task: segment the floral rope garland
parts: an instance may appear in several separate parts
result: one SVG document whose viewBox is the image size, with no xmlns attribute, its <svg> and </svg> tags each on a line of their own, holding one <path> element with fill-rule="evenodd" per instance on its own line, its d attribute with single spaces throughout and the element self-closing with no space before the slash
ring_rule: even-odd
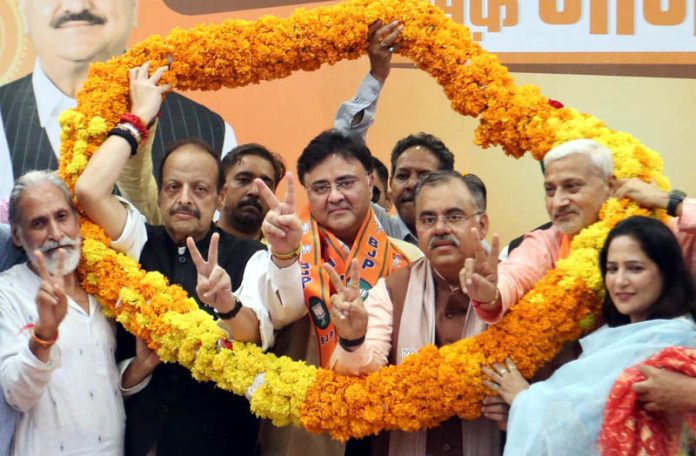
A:
<svg viewBox="0 0 696 456">
<path fill-rule="evenodd" d="M 571 255 L 557 264 L 498 324 L 478 335 L 438 349 L 428 345 L 399 366 L 389 366 L 365 377 L 348 377 L 262 352 L 257 346 L 235 343 L 232 349 L 220 347 L 224 332 L 177 286 L 170 286 L 160 273 L 143 271 L 135 261 L 111 250 L 101 229 L 89 221 L 83 220 L 83 258 L 80 269 L 85 287 L 131 332 L 145 339 L 164 361 L 184 364 L 199 381 L 214 381 L 222 388 L 249 396 L 252 411 L 278 425 L 299 424 L 312 431 L 327 432 L 341 440 L 393 429 L 414 430 L 432 427 L 455 414 L 465 419 L 477 419 L 486 390 L 482 385 L 481 367 L 511 357 L 527 377 L 555 356 L 565 342 L 575 340 L 595 323 L 602 291 L 597 254 L 611 226 L 629 215 L 648 213 L 635 205 L 611 199 L 602 208 L 601 220 L 573 238 Z M 71 189 L 88 161 L 122 113 L 128 110 L 128 69 L 152 59 L 154 67 L 172 61 L 165 79 L 177 89 L 213 90 L 286 77 L 296 70 L 316 70 L 323 64 L 359 57 L 366 49 L 367 26 L 378 18 L 386 22 L 397 19 L 405 24 L 402 53 L 439 82 L 457 112 L 480 118 L 475 141 L 482 146 L 501 145 L 507 154 L 520 158 L 528 150 L 538 160 L 554 145 L 576 138 L 593 138 L 612 149 L 618 178 L 639 177 L 668 189 L 660 157 L 628 134 L 612 131 L 597 119 L 568 108 L 554 109 L 535 86 L 516 87 L 506 68 L 471 39 L 468 29 L 449 20 L 444 13 L 425 0 L 353 0 L 333 6 L 297 11 L 288 19 L 264 17 L 256 21 L 228 20 L 221 24 L 174 30 L 166 37 L 151 36 L 114 60 L 93 65 L 83 90 L 78 95 L 78 108 L 63 113 L 60 171 Z"/>
</svg>

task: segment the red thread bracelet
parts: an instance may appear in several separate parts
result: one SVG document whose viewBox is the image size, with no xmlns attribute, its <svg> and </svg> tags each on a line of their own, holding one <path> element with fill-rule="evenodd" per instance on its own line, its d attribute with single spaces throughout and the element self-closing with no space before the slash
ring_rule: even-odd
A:
<svg viewBox="0 0 696 456">
<path fill-rule="evenodd" d="M 148 137 L 148 130 L 142 119 L 138 116 L 132 113 L 126 113 L 120 116 L 120 122 L 124 122 L 129 123 L 135 127 L 139 132 L 141 137 L 141 141 L 146 141 Z"/>
</svg>

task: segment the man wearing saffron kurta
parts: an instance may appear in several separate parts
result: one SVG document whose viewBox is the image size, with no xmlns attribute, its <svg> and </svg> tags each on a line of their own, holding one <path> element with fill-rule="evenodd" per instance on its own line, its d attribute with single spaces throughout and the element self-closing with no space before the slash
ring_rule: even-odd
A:
<svg viewBox="0 0 696 456">
<path fill-rule="evenodd" d="M 421 254 L 416 248 L 407 243 L 389 238 L 376 220 L 370 204 L 372 193 L 372 155 L 367 147 L 339 131 L 333 130 L 322 133 L 311 141 L 298 159 L 297 172 L 300 183 L 305 187 L 309 203 L 297 217 L 291 196 L 281 204 L 265 185 L 261 191 L 270 208 L 261 228 L 270 246 L 271 256 L 268 266 L 268 279 L 277 293 L 265 293 L 264 301 L 268 307 L 273 325 L 277 329 L 284 328 L 276 338 L 275 352 L 325 367 L 335 365 L 335 352 L 359 346 L 363 340 L 353 337 L 349 327 L 336 320 L 330 297 L 333 292 L 330 277 L 323 263 L 330 264 L 338 274 L 348 277 L 352 268 L 359 268 L 360 283 L 351 285 L 368 291 L 379 279 L 409 264 L 410 260 Z M 307 454 L 340 454 L 342 445 L 323 436 L 314 436 L 297 428 L 281 429 L 275 428 L 263 433 L 260 440 L 263 454 L 292 454 L 303 451 Z"/>
<path fill-rule="evenodd" d="M 548 230 L 537 230 L 526 235 L 524 241 L 507 259 L 498 266 L 497 258 L 487 257 L 485 252 L 479 251 L 479 262 L 470 261 L 462 275 L 463 286 L 477 303 L 477 312 L 484 321 L 495 323 L 500 320 L 510 307 L 520 300 L 549 270 L 555 267 L 555 262 L 568 255 L 572 238 L 582 230 L 598 220 L 600 208 L 609 197 L 630 198 L 649 209 L 661 208 L 676 219 L 673 228 L 682 248 L 683 255 L 692 274 L 696 276 L 696 200 L 687 198 L 679 191 L 665 192 L 654 186 L 635 179 L 621 182 L 615 178 L 612 154 L 608 149 L 594 140 L 582 139 L 564 143 L 549 151 L 544 158 L 544 181 L 547 211 L 553 224 Z"/>
</svg>

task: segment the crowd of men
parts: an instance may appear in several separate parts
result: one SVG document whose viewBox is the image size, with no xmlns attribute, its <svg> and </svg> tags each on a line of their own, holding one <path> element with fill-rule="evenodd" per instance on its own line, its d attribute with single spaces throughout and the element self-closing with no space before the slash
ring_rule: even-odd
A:
<svg viewBox="0 0 696 456">
<path fill-rule="evenodd" d="M 610 150 L 593 140 L 575 140 L 549 151 L 544 160 L 544 189 L 550 227 L 528 233 L 518 248 L 500 263 L 498 235 L 488 244 L 487 188 L 479 176 L 455 172 L 455 156 L 440 139 L 424 132 L 407 136 L 394 145 L 389 169 L 372 155 L 364 141 L 403 26 L 395 23 L 371 25 L 368 38 L 371 67 L 355 98 L 339 107 L 333 130 L 321 132 L 307 144 L 296 164 L 296 173 L 287 173 L 283 159 L 260 144 L 235 145 L 233 132 L 218 115 L 172 92 L 159 82 L 167 68 L 151 69 L 147 63 L 130 71 L 131 113 L 147 126 L 155 140 L 145 141 L 137 124 L 121 125 L 94 154 L 75 186 L 75 197 L 87 216 L 103 228 L 115 248 L 180 285 L 237 341 L 257 343 L 264 349 L 349 375 L 362 375 L 403 360 L 427 344 L 446 345 L 477 334 L 498 321 L 556 262 L 568 254 L 571 237 L 598 220 L 600 207 L 610 197 L 629 197 L 645 207 L 667 209 L 691 271 L 696 275 L 696 201 L 676 191 L 667 193 L 639 180 L 617 181 Z M 297 455 L 372 454 L 407 455 L 501 455 L 507 407 L 498 397 L 486 399 L 480 420 L 463 421 L 455 417 L 434 428 L 418 432 L 386 431 L 372 439 L 342 443 L 292 427 L 279 428 L 252 416 L 247 400 L 195 379 L 181 366 L 162 363 L 145 343 L 105 316 L 97 300 L 83 288 L 77 273 L 81 242 L 79 215 L 68 189 L 54 172 L 58 150 L 57 112 L 74 105 L 74 95 L 84 81 L 88 62 L 115 56 L 125 48 L 137 2 L 62 2 L 53 9 L 38 0 L 26 0 L 22 6 L 38 55 L 34 74 L 0 89 L 1 116 L 0 157 L 10 157 L 7 225 L 0 225 L 0 303 L 0 454 L 209 455 L 228 454 Z M 652 408 L 670 410 L 696 409 L 696 380 L 654 369 L 640 388 Z M 18 102 L 35 103 L 23 110 L 39 114 L 24 120 L 12 113 Z M 36 132 L 15 138 L 13 126 L 22 121 Z M 43 84 L 59 95 L 54 99 L 31 93 Z M 307 205 L 297 207 L 296 183 L 305 190 Z M 89 35 L 86 41 L 65 41 L 66 33 Z M 284 196 L 274 193 L 283 178 L 287 188 Z M 69 30 L 71 23 L 88 30 Z M 197 131 L 192 125 L 211 125 Z"/>
</svg>

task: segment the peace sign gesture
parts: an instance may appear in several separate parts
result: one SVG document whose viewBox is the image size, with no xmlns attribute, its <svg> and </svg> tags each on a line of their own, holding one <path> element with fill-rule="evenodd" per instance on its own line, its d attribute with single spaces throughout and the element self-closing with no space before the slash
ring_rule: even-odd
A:
<svg viewBox="0 0 696 456">
<path fill-rule="evenodd" d="M 364 337 L 367 331 L 368 315 L 361 296 L 358 263 L 358 259 L 353 259 L 351 263 L 351 268 L 350 277 L 347 287 L 343 284 L 339 276 L 333 268 L 328 263 L 324 263 L 323 266 L 336 290 L 335 294 L 331 296 L 331 301 L 332 305 L 330 311 L 331 318 L 340 338 L 347 340 L 356 340 Z"/>
<path fill-rule="evenodd" d="M 64 290 L 64 265 L 65 253 L 62 248 L 57 250 L 57 267 L 53 274 L 49 272 L 43 255 L 39 250 L 34 250 L 34 264 L 41 280 L 36 299 L 37 310 L 39 319 L 35 328 L 35 333 L 41 340 L 53 340 L 57 337 L 58 331 L 58 327 L 64 318 L 67 312 L 67 297 Z"/>
<path fill-rule="evenodd" d="M 287 172 L 286 177 L 287 186 L 285 197 L 281 203 L 276 196 L 261 179 L 256 179 L 255 182 L 259 191 L 260 197 L 265 201 L 269 208 L 262 225 L 262 231 L 271 248 L 271 253 L 283 256 L 295 250 L 300 244 L 302 236 L 301 222 L 295 211 L 295 196 L 294 179 L 291 173 Z"/>
<path fill-rule="evenodd" d="M 225 313 L 231 311 L 234 307 L 236 303 L 236 299 L 232 293 L 231 286 L 231 281 L 228 274 L 218 263 L 218 252 L 219 234 L 214 232 L 211 238 L 208 252 L 207 261 L 203 259 L 192 237 L 188 237 L 186 242 L 193 262 L 197 270 L 197 281 L 196 292 L 200 300 L 204 303 L 214 308 L 220 313 Z"/>
<path fill-rule="evenodd" d="M 498 259 L 500 247 L 499 235 L 493 234 L 491 252 L 487 253 L 482 245 L 478 229 L 472 228 L 471 233 L 475 246 L 475 258 L 466 258 L 464 267 L 459 274 L 462 291 L 467 294 L 472 299 L 478 302 L 486 310 L 493 310 L 498 304 L 499 294 L 497 290 L 498 272 Z"/>
</svg>

